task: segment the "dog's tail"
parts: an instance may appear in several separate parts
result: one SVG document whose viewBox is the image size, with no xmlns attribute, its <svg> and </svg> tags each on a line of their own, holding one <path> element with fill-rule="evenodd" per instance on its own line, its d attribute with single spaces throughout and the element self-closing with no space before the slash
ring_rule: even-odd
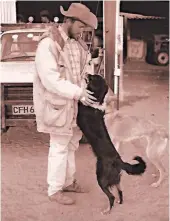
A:
<svg viewBox="0 0 170 221">
<path fill-rule="evenodd" d="M 144 173 L 146 169 L 146 164 L 141 157 L 137 156 L 132 160 L 135 160 L 139 162 L 136 164 L 130 165 L 132 164 L 127 163 L 122 161 L 122 169 L 126 171 L 129 175 L 140 175 Z"/>
</svg>

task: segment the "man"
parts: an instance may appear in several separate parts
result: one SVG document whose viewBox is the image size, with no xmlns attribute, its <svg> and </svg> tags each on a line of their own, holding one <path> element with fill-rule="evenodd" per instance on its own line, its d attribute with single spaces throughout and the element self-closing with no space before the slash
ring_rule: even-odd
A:
<svg viewBox="0 0 170 221">
<path fill-rule="evenodd" d="M 95 15 L 91 13 L 87 7 L 79 3 L 72 3 L 67 12 L 61 6 L 60 9 L 61 13 L 65 16 L 63 24 L 57 28 L 54 24 L 47 34 L 46 32 L 40 42 L 37 49 L 35 62 L 37 71 L 34 77 L 33 89 L 34 105 L 38 131 L 41 132 L 50 134 L 50 146 L 48 160 L 48 164 L 47 181 L 49 186 L 48 191 L 48 195 L 50 199 L 62 204 L 73 204 L 75 200 L 65 195 L 65 191 L 68 191 L 81 193 L 85 192 L 81 186 L 76 182 L 75 177 L 76 168 L 75 167 L 75 151 L 77 150 L 82 134 L 76 123 L 76 119 L 78 110 L 78 101 L 80 101 L 84 104 L 89 106 L 94 104 L 95 100 L 91 92 L 83 88 L 82 80 L 85 73 L 88 72 L 92 74 L 93 70 L 90 65 L 89 59 L 90 55 L 84 42 L 79 39 L 82 31 L 85 26 L 89 26 L 93 28 L 97 28 L 97 19 Z"/>
<path fill-rule="evenodd" d="M 48 10 L 42 10 L 40 13 L 41 22 L 44 23 L 50 23 L 50 15 Z"/>
</svg>

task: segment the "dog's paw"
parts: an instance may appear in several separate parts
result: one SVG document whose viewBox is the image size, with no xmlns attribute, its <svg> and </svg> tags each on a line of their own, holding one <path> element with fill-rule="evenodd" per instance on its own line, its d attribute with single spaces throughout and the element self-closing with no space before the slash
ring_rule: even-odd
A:
<svg viewBox="0 0 170 221">
<path fill-rule="evenodd" d="M 118 200 L 117 203 L 119 204 L 123 204 L 123 201 Z"/>
<path fill-rule="evenodd" d="M 102 211 L 101 212 L 102 215 L 106 215 L 110 214 L 111 211 L 109 206 L 108 208 Z"/>
<path fill-rule="evenodd" d="M 156 188 L 161 184 L 157 182 L 156 183 L 152 183 L 151 186 L 152 187 Z"/>
</svg>

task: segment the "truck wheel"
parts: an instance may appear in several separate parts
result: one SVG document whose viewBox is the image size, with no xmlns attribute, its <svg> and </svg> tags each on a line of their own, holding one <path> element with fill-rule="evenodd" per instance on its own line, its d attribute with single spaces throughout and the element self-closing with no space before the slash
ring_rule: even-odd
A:
<svg viewBox="0 0 170 221">
<path fill-rule="evenodd" d="M 156 64 L 160 66 L 164 66 L 168 65 L 169 61 L 169 53 L 166 51 L 160 51 L 156 53 L 155 56 L 155 60 Z"/>
</svg>

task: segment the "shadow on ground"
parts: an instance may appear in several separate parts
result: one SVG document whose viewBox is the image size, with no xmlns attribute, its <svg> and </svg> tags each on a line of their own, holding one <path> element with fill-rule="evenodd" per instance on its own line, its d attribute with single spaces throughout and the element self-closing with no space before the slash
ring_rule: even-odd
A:
<svg viewBox="0 0 170 221">
<path fill-rule="evenodd" d="M 133 104 L 139 101 L 144 100 L 149 98 L 149 96 L 148 95 L 140 96 L 136 96 L 132 95 L 134 96 L 130 95 L 132 96 L 125 96 L 124 100 L 122 101 L 120 101 L 119 106 L 121 108 L 125 106 L 133 106 Z"/>
</svg>

